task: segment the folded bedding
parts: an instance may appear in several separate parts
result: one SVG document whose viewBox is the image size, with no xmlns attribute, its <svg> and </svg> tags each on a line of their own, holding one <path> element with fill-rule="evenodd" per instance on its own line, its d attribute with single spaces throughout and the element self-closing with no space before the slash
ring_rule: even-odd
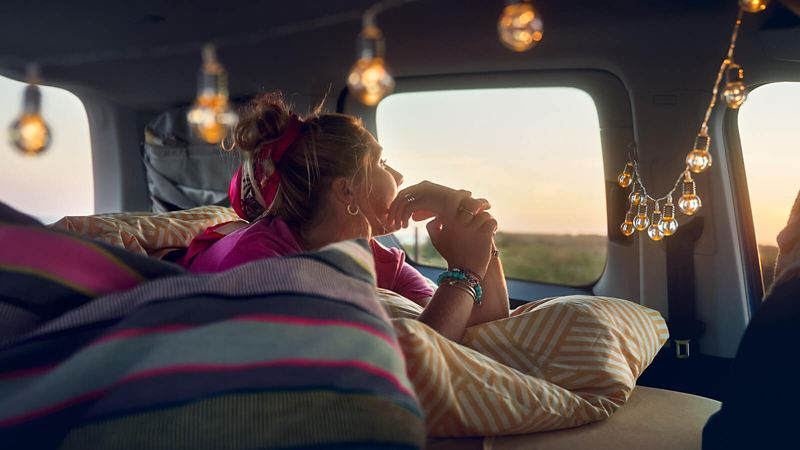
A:
<svg viewBox="0 0 800 450">
<path fill-rule="evenodd" d="M 425 413 L 429 437 L 499 436 L 569 428 L 608 418 L 625 403 L 632 393 L 638 378 L 669 337 L 666 323 L 658 312 L 626 300 L 585 295 L 549 298 L 526 304 L 514 310 L 509 318 L 482 324 L 468 328 L 460 344 L 448 340 L 412 317 L 422 309 L 392 292 L 379 291 L 382 303 L 390 315 L 407 363 L 407 371 Z"/>
<path fill-rule="evenodd" d="M 403 449 L 422 448 L 425 438 L 424 417 L 406 373 L 403 356 L 384 310 L 375 299 L 374 271 L 367 241 L 348 241 L 308 254 L 255 262 L 218 275 L 188 275 L 179 270 L 157 276 L 124 279 L 117 292 L 68 290 L 37 300 L 42 310 L 57 302 L 59 310 L 8 334 L 0 347 L 0 440 L 3 449 L 52 448 L 164 448 L 380 448 Z M 30 228 L 0 223 L 0 257 L 12 262 L 15 253 L 8 249 L 18 230 L 40 233 L 36 238 L 67 235 L 44 227 Z M 0 300 L 0 322 L 15 302 L 31 309 L 31 298 L 20 294 L 19 301 Z M 134 273 L 108 257 L 105 261 L 130 276 Z"/>
</svg>

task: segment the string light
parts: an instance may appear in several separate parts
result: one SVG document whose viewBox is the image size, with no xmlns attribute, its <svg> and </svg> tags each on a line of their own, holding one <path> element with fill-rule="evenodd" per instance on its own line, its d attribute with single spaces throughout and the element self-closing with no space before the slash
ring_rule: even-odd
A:
<svg viewBox="0 0 800 450">
<path fill-rule="evenodd" d="M 507 5 L 504 9 L 498 21 L 498 32 L 501 42 L 510 49 L 517 52 L 521 52 L 529 50 L 542 40 L 543 36 L 543 24 L 540 16 L 529 0 L 508 0 Z"/>
<path fill-rule="evenodd" d="M 623 188 L 627 188 L 632 182 L 633 164 L 629 162 L 626 165 L 623 170 L 620 174 L 618 178 L 618 182 L 619 186 Z"/>
<path fill-rule="evenodd" d="M 769 3 L 769 0 L 739 0 L 740 8 L 746 12 L 752 13 L 756 13 L 765 10 Z"/>
<path fill-rule="evenodd" d="M 647 213 L 647 204 L 648 203 L 644 202 L 639 204 L 638 208 L 638 212 L 633 221 L 634 228 L 639 231 L 644 231 L 648 226 L 650 222 Z"/>
<path fill-rule="evenodd" d="M 673 235 L 677 230 L 679 225 L 677 220 L 674 216 L 674 206 L 672 202 L 672 197 L 671 195 L 667 197 L 667 201 L 665 205 L 661 222 L 660 227 L 665 237 Z"/>
<path fill-rule="evenodd" d="M 659 203 L 656 201 L 650 224 L 647 230 L 648 235 L 652 240 L 657 241 L 662 240 L 664 236 L 663 230 L 661 228 L 662 214 L 659 208 Z"/>
<path fill-rule="evenodd" d="M 625 218 L 623 222 L 620 227 L 622 234 L 626 236 L 630 236 L 634 233 L 635 229 L 633 224 L 634 216 L 633 212 L 630 209 L 626 214 Z"/>
<path fill-rule="evenodd" d="M 28 67 L 28 85 L 24 88 L 22 110 L 18 117 L 9 126 L 9 138 L 14 147 L 26 155 L 38 155 L 47 149 L 51 141 L 50 128 L 41 115 L 41 92 L 38 86 L 40 80 L 38 69 L 34 64 Z"/>
<path fill-rule="evenodd" d="M 208 44 L 203 47 L 202 54 L 202 65 L 198 75 L 198 85 L 197 96 L 191 108 L 187 114 L 187 121 L 197 135 L 210 144 L 220 143 L 231 131 L 238 119 L 237 114 L 230 109 L 227 73 L 217 58 L 215 49 L 213 45 Z"/>
<path fill-rule="evenodd" d="M 737 109 L 745 102 L 747 95 L 746 87 L 743 81 L 743 69 L 737 64 L 731 62 L 726 72 L 726 84 L 721 94 L 728 107 L 732 109 Z"/>
<path fill-rule="evenodd" d="M 686 215 L 689 216 L 694 215 L 702 205 L 701 198 L 696 193 L 696 188 L 695 183 L 691 176 L 690 172 L 686 171 L 684 174 L 684 178 L 682 188 L 682 194 L 678 202 L 679 209 Z"/>
<path fill-rule="evenodd" d="M 693 150 L 687 154 L 686 162 L 688 169 L 695 173 L 700 173 L 704 171 L 712 165 L 712 158 L 709 152 L 710 142 L 710 138 L 705 131 L 701 131 L 701 133 L 696 136 Z"/>
<path fill-rule="evenodd" d="M 629 201 L 632 206 L 637 206 L 643 202 L 646 198 L 642 190 L 638 188 L 634 187 L 634 188 L 629 196 Z"/>
<path fill-rule="evenodd" d="M 359 58 L 351 69 L 347 81 L 349 91 L 363 104 L 371 106 L 375 105 L 383 98 L 393 92 L 395 86 L 395 82 L 385 62 L 385 44 L 381 30 L 375 25 L 373 20 L 367 19 L 359 37 Z"/>
<path fill-rule="evenodd" d="M 348 90 L 357 100 L 366 105 L 373 106 L 379 103 L 381 99 L 392 93 L 395 87 L 395 81 L 385 61 L 385 43 L 382 31 L 376 26 L 376 18 L 378 14 L 387 9 L 414 2 L 419 0 L 382 0 L 369 8 L 362 14 L 362 30 L 359 35 L 357 60 L 350 70 L 347 80 Z"/>
<path fill-rule="evenodd" d="M 623 188 L 633 185 L 628 198 L 631 208 L 626 214 L 625 219 L 620 228 L 624 236 L 629 236 L 633 234 L 628 223 L 639 231 L 647 230 L 648 236 L 656 241 L 676 233 L 679 227 L 674 211 L 673 197 L 680 186 L 681 194 L 678 200 L 678 208 L 684 215 L 693 216 L 702 206 L 702 201 L 696 190 L 696 185 L 691 173 L 702 173 L 712 166 L 713 160 L 710 150 L 711 142 L 708 132 L 708 123 L 719 94 L 729 108 L 738 109 L 747 98 L 747 88 L 743 81 L 743 70 L 733 59 L 737 39 L 744 12 L 755 13 L 765 10 L 769 0 L 739 0 L 740 6 L 731 36 L 727 53 L 720 66 L 711 93 L 711 97 L 698 133 L 695 138 L 693 148 L 686 156 L 684 169 L 677 178 L 671 190 L 664 196 L 656 198 L 649 195 L 639 173 L 638 163 L 635 157 L 629 159 L 616 181 Z M 647 202 L 653 202 L 654 208 L 651 222 L 647 217 Z M 720 95 L 719 89 L 724 75 L 725 86 Z M 659 210 L 661 201 L 665 202 L 663 212 Z M 632 218 L 633 208 L 637 208 L 637 215 Z"/>
</svg>

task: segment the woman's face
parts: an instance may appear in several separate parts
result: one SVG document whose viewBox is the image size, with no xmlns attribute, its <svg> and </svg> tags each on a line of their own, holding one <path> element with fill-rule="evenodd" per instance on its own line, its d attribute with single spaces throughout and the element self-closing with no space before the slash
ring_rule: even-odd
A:
<svg viewBox="0 0 800 450">
<path fill-rule="evenodd" d="M 403 175 L 387 164 L 382 153 L 382 149 L 371 135 L 370 137 L 375 149 L 372 153 L 370 160 L 370 184 L 367 188 L 367 209 L 365 213 L 370 223 L 374 235 L 388 234 L 387 223 L 389 207 L 397 195 L 399 186 L 403 181 Z"/>
</svg>

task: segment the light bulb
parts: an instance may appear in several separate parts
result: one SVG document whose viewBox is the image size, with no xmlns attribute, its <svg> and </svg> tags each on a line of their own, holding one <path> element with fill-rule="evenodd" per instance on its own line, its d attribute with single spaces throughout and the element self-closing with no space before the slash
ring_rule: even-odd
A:
<svg viewBox="0 0 800 450">
<path fill-rule="evenodd" d="M 393 91 L 395 84 L 394 80 L 387 69 L 383 58 L 363 59 L 357 61 L 352 68 L 348 77 L 348 86 L 352 94 L 362 103 L 366 105 L 373 106 L 377 104 L 383 98 Z"/>
<path fill-rule="evenodd" d="M 655 241 L 659 241 L 663 239 L 664 233 L 661 227 L 662 217 L 659 207 L 657 201 L 652 215 L 652 220 L 647 230 L 647 233 L 650 238 Z"/>
<path fill-rule="evenodd" d="M 721 98 L 725 101 L 728 107 L 732 109 L 738 109 L 745 101 L 747 97 L 747 92 L 746 87 L 743 81 L 743 69 L 737 64 L 731 62 L 726 72 L 726 83 L 721 94 Z"/>
<path fill-rule="evenodd" d="M 630 204 L 633 206 L 637 206 L 641 204 L 645 199 L 644 193 L 640 190 L 636 189 L 629 194 L 629 198 Z"/>
<path fill-rule="evenodd" d="M 197 96 L 191 108 L 187 113 L 187 120 L 195 133 L 207 143 L 214 144 L 218 143 L 228 135 L 237 122 L 238 116 L 230 109 L 227 77 L 227 73 L 217 59 L 214 47 L 207 44 L 203 49 L 203 64 L 198 75 L 198 89 Z"/>
<path fill-rule="evenodd" d="M 739 0 L 740 7 L 746 12 L 753 13 L 757 13 L 765 10 L 769 3 L 769 0 Z"/>
<path fill-rule="evenodd" d="M 679 198 L 678 203 L 679 209 L 686 215 L 690 216 L 696 213 L 702 205 L 702 202 L 700 198 L 696 193 L 695 183 L 688 172 L 685 172 L 682 190 L 682 196 Z"/>
<path fill-rule="evenodd" d="M 623 188 L 627 188 L 632 182 L 632 175 L 634 167 L 632 163 L 628 162 L 623 170 L 620 174 L 618 178 L 618 182 L 619 186 Z"/>
<path fill-rule="evenodd" d="M 704 131 L 699 134 L 696 137 L 693 150 L 687 154 L 686 163 L 691 171 L 695 173 L 701 173 L 711 166 L 713 161 L 709 151 L 710 143 L 710 138 Z"/>
<path fill-rule="evenodd" d="M 361 49 L 359 58 L 353 66 L 348 76 L 347 82 L 349 90 L 360 102 L 366 105 L 373 106 L 394 90 L 395 82 L 384 60 L 384 43 L 381 31 L 376 26 L 368 26 L 360 33 L 359 40 Z"/>
<path fill-rule="evenodd" d="M 639 231 L 643 231 L 648 228 L 649 223 L 649 219 L 647 215 L 647 205 L 646 201 L 639 204 L 637 214 L 633 221 L 634 228 Z"/>
<path fill-rule="evenodd" d="M 627 212 L 624 220 L 620 227 L 621 231 L 624 236 L 630 236 L 634 233 L 635 229 L 633 222 L 634 217 L 632 212 Z"/>
<path fill-rule="evenodd" d="M 538 13 L 533 7 L 529 0 L 511 0 L 504 9 L 498 21 L 498 32 L 501 42 L 508 48 L 514 51 L 521 52 L 531 49 L 542 40 L 543 34 L 543 23 Z"/>
<path fill-rule="evenodd" d="M 695 194 L 684 194 L 679 198 L 678 205 L 681 211 L 686 215 L 690 216 L 696 213 L 702 205 L 700 197 Z"/>
<path fill-rule="evenodd" d="M 666 204 L 664 210 L 660 226 L 664 236 L 670 236 L 674 234 L 677 230 L 679 225 L 677 219 L 674 218 L 674 206 L 672 203 L 672 198 L 673 197 L 669 196 Z"/>
<path fill-rule="evenodd" d="M 11 143 L 19 150 L 27 155 L 36 155 L 46 150 L 51 140 L 50 129 L 41 114 L 41 93 L 37 85 L 33 84 L 29 84 L 25 89 L 23 97 L 23 107 L 20 116 L 9 126 L 9 135 Z"/>
</svg>

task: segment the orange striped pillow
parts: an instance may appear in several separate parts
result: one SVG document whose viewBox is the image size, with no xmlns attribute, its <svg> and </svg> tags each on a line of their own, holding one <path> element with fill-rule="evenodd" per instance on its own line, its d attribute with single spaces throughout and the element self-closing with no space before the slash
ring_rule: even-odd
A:
<svg viewBox="0 0 800 450">
<path fill-rule="evenodd" d="M 82 234 L 136 253 L 161 258 L 171 250 L 187 247 L 194 237 L 212 225 L 240 219 L 234 210 L 227 207 L 208 205 L 181 211 L 162 213 L 148 213 L 144 212 L 107 214 L 87 216 L 66 216 L 49 227 L 56 229 L 61 229 Z"/>
<path fill-rule="evenodd" d="M 444 437 L 506 435 L 568 428 L 607 418 L 628 399 L 639 376 L 650 363 L 669 336 L 666 324 L 658 312 L 628 301 L 608 297 L 568 296 L 541 300 L 518 307 L 509 318 L 470 327 L 460 344 L 447 340 L 426 325 L 412 319 L 394 319 L 393 323 L 406 358 L 407 371 L 426 414 L 429 435 Z"/>
</svg>

